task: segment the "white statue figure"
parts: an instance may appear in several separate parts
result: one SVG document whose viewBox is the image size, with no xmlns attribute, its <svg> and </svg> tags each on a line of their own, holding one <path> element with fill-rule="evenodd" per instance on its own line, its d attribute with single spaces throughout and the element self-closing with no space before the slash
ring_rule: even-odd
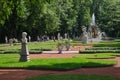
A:
<svg viewBox="0 0 120 80">
<path fill-rule="evenodd" d="M 65 38 L 66 40 L 67 38 L 67 33 L 64 34 Z"/>
<path fill-rule="evenodd" d="M 5 38 L 5 42 L 8 43 L 8 39 L 6 35 Z"/>
<path fill-rule="evenodd" d="M 28 39 L 30 43 L 31 41 L 31 36 L 28 36 Z"/>
<path fill-rule="evenodd" d="M 24 32 L 22 34 L 22 43 L 21 50 L 20 57 L 19 61 L 22 62 L 24 62 L 29 61 L 30 57 L 29 59 L 29 53 L 27 45 L 27 37 L 26 39 L 27 34 L 28 33 Z"/>
<path fill-rule="evenodd" d="M 40 39 L 40 38 L 41 37 L 37 36 L 37 40 L 39 43 Z"/>
<path fill-rule="evenodd" d="M 83 33 L 82 42 L 83 44 L 87 44 L 88 42 L 88 35 L 86 31 L 86 27 L 83 27 L 82 29 Z"/>
<path fill-rule="evenodd" d="M 27 43 L 27 37 L 26 39 L 27 34 L 28 33 L 24 32 L 22 34 L 22 43 Z"/>
<path fill-rule="evenodd" d="M 58 40 L 62 39 L 61 38 L 61 36 L 59 32 L 57 36 Z"/>
</svg>

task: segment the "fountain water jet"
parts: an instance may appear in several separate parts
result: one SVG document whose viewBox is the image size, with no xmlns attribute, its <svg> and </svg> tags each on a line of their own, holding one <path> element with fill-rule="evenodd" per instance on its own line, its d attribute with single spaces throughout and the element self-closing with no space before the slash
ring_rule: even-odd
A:
<svg viewBox="0 0 120 80">
<path fill-rule="evenodd" d="M 98 27 L 95 22 L 95 16 L 93 12 L 91 23 L 92 22 L 89 28 L 88 29 L 88 42 L 97 42 L 102 41 L 103 37 L 105 39 L 107 37 L 105 33 L 106 32 L 101 32 L 101 31 Z"/>
</svg>

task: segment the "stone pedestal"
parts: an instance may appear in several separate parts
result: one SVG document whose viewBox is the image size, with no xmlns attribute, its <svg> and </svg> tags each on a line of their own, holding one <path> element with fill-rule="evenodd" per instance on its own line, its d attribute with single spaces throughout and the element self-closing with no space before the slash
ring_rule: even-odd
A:
<svg viewBox="0 0 120 80">
<path fill-rule="evenodd" d="M 20 60 L 18 61 L 23 62 L 25 62 L 30 60 L 29 55 L 29 53 L 28 48 L 26 43 L 22 43 L 22 46 L 20 56 Z"/>
<path fill-rule="evenodd" d="M 66 51 L 69 51 L 70 49 L 70 44 L 66 44 Z"/>
<path fill-rule="evenodd" d="M 21 50 L 20 57 L 19 61 L 22 62 L 26 62 L 30 60 L 29 55 L 29 53 L 27 45 L 27 37 L 26 39 L 27 34 L 28 33 L 24 32 L 22 34 L 22 43 Z"/>
<path fill-rule="evenodd" d="M 82 41 L 83 44 L 87 44 L 88 42 L 88 37 L 87 36 L 83 36 Z"/>
<path fill-rule="evenodd" d="M 61 46 L 58 46 L 58 54 L 61 54 L 64 46 L 63 45 L 59 45 Z"/>
<path fill-rule="evenodd" d="M 83 31 L 82 43 L 85 44 L 89 43 L 88 42 L 88 35 L 86 31 L 86 27 L 83 27 L 82 31 Z"/>
</svg>

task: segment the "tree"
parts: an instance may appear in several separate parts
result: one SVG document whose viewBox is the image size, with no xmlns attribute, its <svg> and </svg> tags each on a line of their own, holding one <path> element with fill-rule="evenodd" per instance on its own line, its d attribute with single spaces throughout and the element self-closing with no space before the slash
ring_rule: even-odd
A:
<svg viewBox="0 0 120 80">
<path fill-rule="evenodd" d="M 109 0 L 102 0 L 104 1 L 100 4 L 102 5 L 99 5 L 99 7 L 97 11 L 99 12 L 95 14 L 99 15 L 98 16 L 97 20 L 98 18 L 98 23 L 100 27 L 102 30 L 103 31 L 104 31 L 109 35 L 107 36 L 116 37 L 120 36 L 120 31 L 119 33 L 120 29 L 119 27 L 120 23 L 120 15 L 119 17 L 120 11 L 120 4 L 119 6 L 120 2 L 120 1 L 116 0 L 112 0 L 108 1 Z"/>
</svg>

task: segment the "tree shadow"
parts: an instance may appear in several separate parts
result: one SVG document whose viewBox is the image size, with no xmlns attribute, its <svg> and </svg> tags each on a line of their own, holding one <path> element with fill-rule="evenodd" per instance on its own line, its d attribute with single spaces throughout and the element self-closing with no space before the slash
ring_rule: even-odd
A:
<svg viewBox="0 0 120 80">
<path fill-rule="evenodd" d="M 80 68 L 91 68 L 102 67 L 106 67 L 113 66 L 113 64 L 103 64 L 92 62 L 88 62 L 84 63 L 62 63 L 47 65 L 31 65 L 26 69 L 38 69 L 42 70 L 40 69 L 45 70 L 52 70 L 63 71 L 72 70 Z"/>
</svg>

